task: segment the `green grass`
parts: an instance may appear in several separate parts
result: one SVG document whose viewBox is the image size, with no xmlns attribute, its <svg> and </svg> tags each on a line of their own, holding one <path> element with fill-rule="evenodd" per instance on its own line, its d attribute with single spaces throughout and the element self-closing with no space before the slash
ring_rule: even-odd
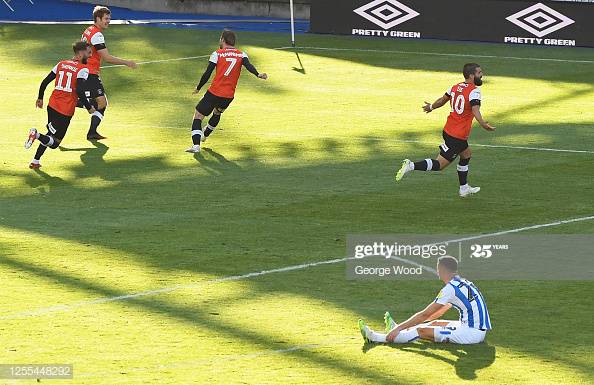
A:
<svg viewBox="0 0 594 385">
<path fill-rule="evenodd" d="M 348 281 L 342 263 L 233 281 L 208 282 L 212 279 L 345 256 L 345 235 L 352 233 L 485 233 L 594 214 L 592 206 L 594 154 L 531 151 L 509 148 L 474 147 L 469 181 L 484 188 L 479 195 L 465 201 L 458 198 L 455 168 L 436 175 L 414 175 L 397 185 L 392 177 L 403 157 L 415 159 L 435 155 L 447 108 L 425 115 L 420 110 L 423 100 L 434 100 L 460 78 L 460 68 L 470 57 L 351 51 L 302 51 L 303 72 L 293 52 L 271 49 L 286 45 L 286 35 L 241 32 L 240 43 L 258 69 L 271 75 L 266 83 L 244 73 L 235 100 L 201 155 L 194 157 L 182 152 L 190 143 L 191 114 L 198 99 L 190 94 L 207 63 L 204 59 L 141 65 L 137 71 L 110 67 L 101 73 L 111 102 L 100 131 L 110 139 L 94 145 L 84 140 L 89 117 L 78 110 L 63 144 L 64 151 L 46 151 L 39 173 L 26 168 L 34 152 L 21 148 L 29 126 L 44 127 L 45 111 L 33 109 L 39 82 L 58 60 L 69 57 L 69 43 L 80 35 L 80 26 L 4 26 L 0 28 L 0 125 L 3 129 L 0 170 L 0 275 L 4 294 L 0 299 L 0 363 L 73 363 L 76 384 L 156 383 L 161 384 L 215 383 L 222 384 L 450 384 L 472 382 L 483 384 L 577 384 L 594 382 L 594 338 L 591 305 L 593 282 L 478 281 L 488 303 L 494 327 L 486 344 L 465 347 L 417 343 L 407 346 L 377 346 L 364 353 L 356 322 L 360 316 L 379 328 L 386 309 L 400 320 L 425 305 L 441 287 L 440 282 Z M 594 72 L 593 64 L 489 58 L 476 58 L 487 75 L 483 91 L 483 115 L 499 129 L 493 134 L 476 127 L 470 143 L 593 150 Z M 113 25 L 106 34 L 111 53 L 140 61 L 206 55 L 216 48 L 217 33 Z M 311 46 L 587 60 L 594 60 L 594 51 L 585 49 L 544 49 L 483 44 L 353 39 L 327 36 L 299 36 L 301 46 Z M 185 284 L 197 284 L 170 292 L 104 303 L 86 304 L 30 316 L 6 317 L 37 309 Z M 594 234 L 594 220 L 545 229 L 538 232 Z"/>
</svg>

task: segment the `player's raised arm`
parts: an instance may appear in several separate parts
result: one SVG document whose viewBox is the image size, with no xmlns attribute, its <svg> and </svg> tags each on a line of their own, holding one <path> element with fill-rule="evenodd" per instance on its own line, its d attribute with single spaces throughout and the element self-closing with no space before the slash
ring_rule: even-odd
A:
<svg viewBox="0 0 594 385">
<path fill-rule="evenodd" d="M 252 63 L 249 60 L 248 56 L 244 53 L 244 56 L 242 61 L 242 65 L 251 73 L 261 79 L 262 79 L 266 80 L 268 77 L 266 73 L 259 73 Z"/>
<path fill-rule="evenodd" d="M 117 57 L 110 54 L 107 48 L 102 48 L 104 49 L 97 50 L 97 52 L 101 57 L 104 60 L 112 64 L 119 65 L 124 65 L 133 69 L 137 68 L 137 64 L 133 61 L 122 59 Z"/>
<path fill-rule="evenodd" d="M 426 113 L 430 113 L 433 110 L 441 107 L 450 101 L 450 97 L 448 94 L 444 94 L 444 95 L 431 104 L 431 103 L 425 101 L 424 103 L 423 109 Z"/>
<path fill-rule="evenodd" d="M 473 105 L 472 107 L 472 111 L 474 116 L 477 121 L 485 130 L 490 131 L 494 131 L 497 127 L 493 126 L 484 120 L 480 111 L 480 105 Z"/>
<path fill-rule="evenodd" d="M 39 108 L 43 108 L 43 100 L 45 91 L 47 87 L 50 83 L 56 79 L 57 66 L 57 64 L 43 80 L 40 85 L 38 93 L 38 97 L 36 103 L 36 107 Z"/>
</svg>

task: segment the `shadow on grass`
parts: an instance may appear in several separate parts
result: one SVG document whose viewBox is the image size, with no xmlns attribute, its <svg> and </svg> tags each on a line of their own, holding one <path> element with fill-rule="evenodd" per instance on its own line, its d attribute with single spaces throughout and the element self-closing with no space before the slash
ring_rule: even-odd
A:
<svg viewBox="0 0 594 385">
<path fill-rule="evenodd" d="M 388 346 L 396 350 L 417 354 L 432 359 L 441 361 L 451 365 L 455 370 L 456 375 L 463 380 L 473 380 L 477 378 L 477 371 L 489 367 L 495 362 L 496 356 L 496 347 L 485 342 L 484 343 L 473 345 L 440 344 L 427 342 L 423 342 L 411 344 L 381 344 L 384 346 Z M 366 347 L 366 352 L 379 344 L 365 344 L 373 346 Z M 444 352 L 450 353 L 450 355 L 456 358 L 447 357 Z"/>
<path fill-rule="evenodd" d="M 64 151 L 81 151 L 81 163 L 67 168 L 72 178 L 60 179 L 43 172 L 35 173 L 26 170 L 18 175 L 34 188 L 53 187 L 43 200 L 22 196 L 1 198 L 3 226 L 114 249 L 164 273 L 181 270 L 216 276 L 228 276 L 342 256 L 344 252 L 343 235 L 352 232 L 402 232 L 419 228 L 436 233 L 452 228 L 451 224 L 426 222 L 429 213 L 439 212 L 445 217 L 457 217 L 462 209 L 468 216 L 456 231 L 472 233 L 474 228 L 500 230 L 499 223 L 505 223 L 506 228 L 581 214 L 589 194 L 579 194 L 580 189 L 590 187 L 589 180 L 567 183 L 574 176 L 561 174 L 557 184 L 552 184 L 549 164 L 580 162 L 579 167 L 587 171 L 582 155 L 566 155 L 540 159 L 539 170 L 530 170 L 531 183 L 544 183 L 543 188 L 522 192 L 497 180 L 507 180 L 509 171 L 517 172 L 516 163 L 524 158 L 524 152 L 510 153 L 501 166 L 491 167 L 501 161 L 497 150 L 483 150 L 475 156 L 475 173 L 484 173 L 492 184 L 488 204 L 500 208 L 490 214 L 490 226 L 472 212 L 482 213 L 485 207 L 478 202 L 461 202 L 453 193 L 451 198 L 428 199 L 437 191 L 442 191 L 445 177 L 456 187 L 455 170 L 444 174 L 414 176 L 404 184 L 395 186 L 391 179 L 395 167 L 394 154 L 370 138 L 362 138 L 360 145 L 373 147 L 366 158 L 335 161 L 343 155 L 345 143 L 334 139 L 322 140 L 321 146 L 334 162 L 319 161 L 289 168 L 272 166 L 261 160 L 265 156 L 255 147 L 239 144 L 234 160 L 208 147 L 196 159 L 200 165 L 209 168 L 216 179 L 196 172 L 202 167 L 172 166 L 161 156 L 105 161 L 108 146 L 97 141 L 90 147 Z M 255 297 L 271 293 L 288 293 L 327 302 L 337 307 L 368 316 L 388 301 L 387 291 L 407 298 L 407 314 L 440 288 L 438 283 L 401 284 L 397 289 L 381 284 L 345 283 L 342 269 L 327 274 L 322 270 L 303 276 L 283 275 L 281 279 L 251 281 Z M 273 338 L 253 330 L 240 330 L 195 308 L 172 304 L 155 297 L 130 298 L 126 303 L 145 311 L 163 314 L 197 326 L 210 328 L 232 340 L 244 341 L 270 349 L 280 348 Z M 89 297 L 115 297 L 126 294 L 116 288 L 104 286 L 90 278 L 81 279 L 50 268 L 5 257 L 0 263 L 87 293 Z M 461 378 L 471 378 L 476 370 L 489 362 L 492 352 L 478 349 L 451 353 L 459 357 L 450 361 Z M 355 364 L 307 351 L 295 352 L 298 358 L 348 373 Z M 293 142 L 280 142 L 275 152 L 297 159 L 307 159 L 308 154 Z M 101 188 L 73 183 L 91 176 L 118 183 Z M 378 383 L 389 383 L 394 379 L 359 366 L 360 374 Z M 483 290 L 487 295 L 494 321 L 498 315 L 497 289 Z M 432 347 L 402 347 L 414 353 L 440 359 Z M 521 351 L 527 349 L 524 342 L 499 337 L 499 341 Z M 555 348 L 549 348 L 551 336 L 547 334 L 548 344 L 532 354 L 546 357 L 555 354 Z M 24 213 L 42 213 L 46 220 L 32 223 Z M 527 202 L 550 205 L 546 212 L 536 212 Z M 153 173 L 171 175 L 171 179 L 141 179 Z M 580 363 L 560 358 L 566 365 L 588 372 Z M 555 203 L 563 196 L 572 196 L 562 208 Z M 88 201 L 101 203 L 101 209 L 89 209 Z M 468 360 L 473 354 L 481 357 L 476 365 Z M 371 307 L 366 294 L 378 296 Z M 506 293 L 499 293 L 499 302 L 509 300 Z M 422 294 L 418 287 L 428 288 Z"/>
</svg>

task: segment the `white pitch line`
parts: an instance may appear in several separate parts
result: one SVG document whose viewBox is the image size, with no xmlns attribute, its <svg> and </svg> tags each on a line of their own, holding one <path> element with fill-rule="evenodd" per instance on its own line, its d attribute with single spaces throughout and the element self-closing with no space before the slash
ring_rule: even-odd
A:
<svg viewBox="0 0 594 385">
<path fill-rule="evenodd" d="M 176 61 L 190 60 L 194 59 L 211 57 L 209 56 L 211 55 L 201 55 L 199 56 L 184 57 L 178 58 L 174 58 L 157 60 L 149 61 L 138 62 L 135 64 L 141 65 L 157 63 L 169 62 Z M 111 65 L 101 66 L 101 69 L 107 68 L 124 67 L 126 66 L 121 64 L 119 65 Z"/>
<path fill-rule="evenodd" d="M 67 304 L 41 308 L 33 310 L 0 316 L 0 320 L 15 319 L 37 316 L 62 311 L 66 311 L 85 306 L 119 301 L 173 292 L 182 289 L 194 289 L 205 285 L 233 281 L 237 281 L 277 273 L 301 270 L 318 266 L 335 264 L 349 260 L 356 259 L 353 257 L 345 257 L 336 259 L 320 261 L 249 273 L 212 279 L 196 283 L 167 287 L 112 297 L 107 297 Z M 445 240 L 440 243 L 449 243 L 480 239 L 544 228 L 585 221 L 594 220 L 594 215 L 582 217 L 574 218 L 547 223 L 534 225 L 496 232 L 478 235 L 464 238 Z M 415 264 L 415 262 L 404 259 L 394 258 L 404 262 Z M 423 266 L 429 271 L 433 270 L 431 267 Z"/>
<path fill-rule="evenodd" d="M 478 147 L 493 148 L 514 149 L 539 151 L 552 152 L 573 153 L 577 153 L 594 154 L 594 150 L 581 150 L 563 149 L 540 147 L 514 146 L 510 145 L 479 144 L 475 143 L 471 143 L 470 146 Z M 379 140 L 383 140 L 391 142 L 414 143 L 424 144 L 429 145 L 439 145 L 441 142 L 433 142 L 417 140 L 410 140 L 388 139 L 376 139 Z M 369 138 L 361 137 L 358 139 L 371 139 Z"/>
<path fill-rule="evenodd" d="M 471 146 L 479 147 L 492 148 L 514 149 L 523 150 L 529 150 L 551 152 L 571 153 L 594 154 L 594 150 L 557 149 L 557 148 L 536 147 L 520 146 L 506 145 L 484 144 L 471 143 Z M 352 136 L 348 138 L 363 140 L 368 140 L 401 143 L 415 143 L 427 145 L 438 145 L 442 142 L 433 141 L 413 140 L 402 139 L 382 138 Z M 303 134 L 295 135 L 300 138 L 321 139 L 327 139 L 329 138 Z M 275 135 L 265 134 L 266 136 L 273 137 L 286 137 L 282 134 Z M 240 133 L 232 130 L 227 130 L 228 133 Z M 178 127 L 157 127 L 160 128 L 180 128 Z"/>
<path fill-rule="evenodd" d="M 505 56 L 472 54 L 450 53 L 429 52 L 417 51 L 388 50 L 370 49 L 346 48 L 318 47 L 311 47 L 308 46 L 304 47 L 288 47 L 272 48 L 276 50 L 308 50 L 331 51 L 343 51 L 362 52 L 385 53 L 420 55 L 441 56 L 464 57 L 485 58 L 518 60 L 559 62 L 568 63 L 585 63 L 590 64 L 594 63 L 594 60 L 580 60 L 566 59 L 544 58 L 525 57 Z"/>
</svg>

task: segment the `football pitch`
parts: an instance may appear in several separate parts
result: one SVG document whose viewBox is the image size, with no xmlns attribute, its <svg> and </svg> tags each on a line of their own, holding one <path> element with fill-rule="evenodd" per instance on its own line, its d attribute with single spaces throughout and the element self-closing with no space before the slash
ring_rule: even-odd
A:
<svg viewBox="0 0 594 385">
<path fill-rule="evenodd" d="M 347 281 L 343 259 L 347 234 L 488 234 L 534 226 L 524 233 L 594 234 L 594 50 L 520 47 L 491 44 L 372 40 L 313 35 L 299 36 L 299 56 L 287 47 L 286 35 L 239 32 L 238 47 L 248 52 L 252 63 L 271 78 L 264 82 L 244 71 L 234 101 L 198 156 L 187 154 L 193 109 L 199 98 L 191 94 L 205 68 L 210 53 L 217 48 L 218 32 L 112 25 L 105 34 L 110 53 L 143 62 L 136 71 L 123 67 L 105 67 L 101 74 L 110 103 L 99 131 L 109 139 L 92 143 L 84 140 L 90 117 L 79 109 L 59 150 L 47 150 L 39 172 L 27 169 L 34 152 L 23 148 L 29 127 L 44 128 L 47 113 L 34 107 L 39 83 L 59 60 L 71 57 L 70 45 L 84 29 L 80 26 L 0 26 L 0 125 L 2 129 L 0 175 L 0 363 L 73 363 L 75 379 L 41 383 L 108 384 L 489 384 L 585 384 L 594 382 L 594 323 L 591 311 L 594 283 L 581 281 L 476 281 L 487 300 L 493 328 L 484 344 L 470 346 L 440 345 L 421 342 L 405 345 L 381 345 L 365 349 L 356 322 L 359 317 L 380 329 L 384 310 L 390 310 L 401 321 L 430 302 L 443 284 L 438 281 Z M 470 199 L 459 199 L 455 166 L 440 173 L 410 175 L 397 184 L 393 177 L 403 158 L 420 159 L 436 156 L 448 107 L 426 114 L 420 110 L 424 100 L 432 102 L 462 78 L 461 65 L 471 60 L 481 64 L 485 73 L 482 114 L 498 128 L 493 134 L 475 126 L 470 142 L 473 153 L 468 182 L 483 189 Z M 458 318 L 452 309 L 444 318 Z"/>
</svg>

